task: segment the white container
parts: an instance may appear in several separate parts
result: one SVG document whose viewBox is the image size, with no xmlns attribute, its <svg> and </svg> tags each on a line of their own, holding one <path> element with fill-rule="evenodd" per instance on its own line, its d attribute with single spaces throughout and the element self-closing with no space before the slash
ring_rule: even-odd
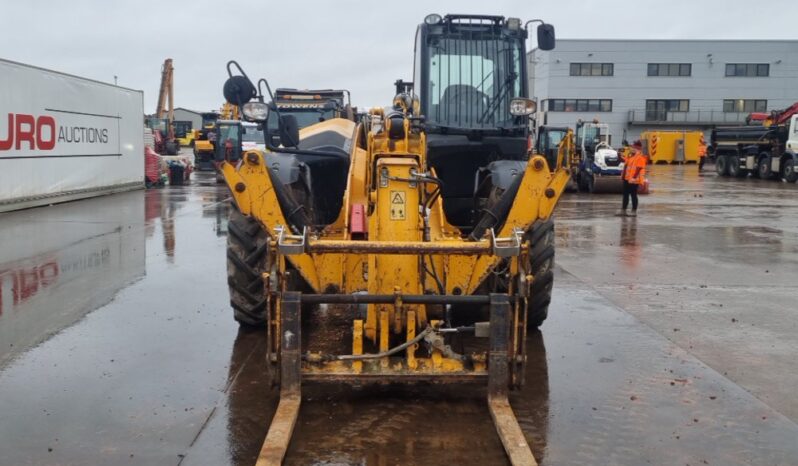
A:
<svg viewBox="0 0 798 466">
<path fill-rule="evenodd" d="M 144 179 L 143 92 L 0 59 L 0 212 L 72 200 L 128 190 L 142 188 Z"/>
</svg>

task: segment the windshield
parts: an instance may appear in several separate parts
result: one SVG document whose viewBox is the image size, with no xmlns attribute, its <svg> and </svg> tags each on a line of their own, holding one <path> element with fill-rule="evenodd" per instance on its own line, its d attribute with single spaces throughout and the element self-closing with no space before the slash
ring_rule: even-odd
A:
<svg viewBox="0 0 798 466">
<path fill-rule="evenodd" d="M 292 115 L 296 118 L 299 130 L 314 124 L 337 117 L 334 110 L 323 110 L 319 109 L 307 110 L 291 110 L 291 111 L 280 109 L 280 115 Z M 269 112 L 269 121 L 268 128 L 278 128 L 277 114 L 276 112 Z"/>
<path fill-rule="evenodd" d="M 599 142 L 604 142 L 609 143 L 609 137 L 606 127 L 594 125 L 585 125 L 577 128 L 577 137 L 579 141 L 583 142 L 585 148 L 591 151 L 593 151 Z"/>
<path fill-rule="evenodd" d="M 428 39 L 427 67 L 429 74 L 426 102 L 427 122 L 453 128 L 484 129 L 518 126 L 509 112 L 509 100 L 521 95 L 522 78 L 521 73 L 522 61 L 521 45 L 517 41 L 494 36 L 481 35 L 476 38 L 466 37 L 454 38 L 431 35 Z"/>
<path fill-rule="evenodd" d="M 258 129 L 255 127 L 245 127 L 242 136 L 242 142 L 252 142 L 260 144 L 264 144 L 264 138 L 263 131 Z"/>
<path fill-rule="evenodd" d="M 545 133 L 539 142 L 538 151 L 544 151 L 557 148 L 567 133 L 566 130 L 550 130 Z"/>
<path fill-rule="evenodd" d="M 186 137 L 187 133 L 192 130 L 192 122 L 188 121 L 175 121 L 174 124 L 175 136 L 181 138 Z"/>
<path fill-rule="evenodd" d="M 241 132 L 239 125 L 220 125 L 219 130 L 220 138 L 223 143 L 229 140 L 234 144 L 238 143 L 240 142 Z"/>
<path fill-rule="evenodd" d="M 147 121 L 147 127 L 155 131 L 156 130 L 163 132 L 161 133 L 166 133 L 167 119 L 149 118 Z"/>
</svg>

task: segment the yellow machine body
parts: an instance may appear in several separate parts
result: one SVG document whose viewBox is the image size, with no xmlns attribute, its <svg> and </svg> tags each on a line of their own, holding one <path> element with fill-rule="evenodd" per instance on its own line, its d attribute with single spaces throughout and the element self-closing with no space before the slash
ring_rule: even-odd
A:
<svg viewBox="0 0 798 466">
<path fill-rule="evenodd" d="M 368 263 L 378 254 L 344 253 L 348 245 L 357 250 L 364 244 L 410 249 L 417 248 L 417 255 L 424 254 L 424 245 L 436 244 L 446 249 L 447 253 L 433 253 L 437 265 L 446 271 L 446 293 L 472 294 L 498 261 L 498 257 L 491 257 L 491 243 L 489 238 L 474 242 L 465 240 L 458 229 L 446 222 L 440 197 L 429 211 L 430 240 L 423 242 L 418 200 L 425 189 L 422 183 L 410 187 L 406 181 L 394 181 L 394 177 L 408 179 L 411 170 L 421 171 L 426 164 L 423 134 L 401 141 L 388 141 L 381 136 L 370 134 L 367 150 L 354 142 L 362 132 L 357 124 L 345 119 L 333 119 L 304 129 L 299 133 L 302 138 L 335 126 L 337 131 L 348 132 L 353 141 L 350 157 L 351 164 L 344 204 L 338 219 L 321 232 L 308 238 L 308 245 L 338 250 L 342 252 L 306 253 L 285 256 L 313 290 L 320 293 L 327 289 L 336 289 L 344 293 L 363 291 L 393 292 L 396 286 L 403 292 L 432 288 L 430 280 L 421 280 L 418 274 L 407 276 L 416 271 L 416 261 L 412 267 L 399 265 L 397 256 L 385 253 L 384 261 L 392 271 L 383 271 L 382 262 Z M 222 169 L 239 211 L 258 219 L 272 239 L 276 241 L 280 229 L 287 224 L 267 172 L 270 153 L 257 150 L 246 151 L 239 167 L 224 162 Z M 509 237 L 514 230 L 525 231 L 534 221 L 549 219 L 568 179 L 567 167 L 562 166 L 550 171 L 544 157 L 534 156 L 527 162 L 516 200 L 502 229 L 495 232 L 496 237 Z M 351 239 L 349 232 L 349 208 L 358 203 L 369 206 L 369 236 L 367 241 Z M 369 271 L 379 269 L 369 283 L 362 278 L 362 264 L 368 264 Z M 240 182 L 247 188 L 240 191 L 235 188 Z M 563 146 L 564 153 L 571 153 L 567 146 Z"/>
<path fill-rule="evenodd" d="M 404 113 L 399 117 L 372 110 L 370 128 L 339 117 L 301 129 L 300 142 L 326 132 L 344 136 L 349 164 L 341 210 L 330 224 L 299 230 L 290 226 L 280 200 L 284 194 L 271 167 L 279 167 L 280 152 L 246 151 L 238 163 L 225 162 L 220 166 L 238 212 L 257 221 L 268 237 L 268 260 L 262 278 L 266 302 L 267 352 L 270 362 L 279 364 L 281 391 L 280 404 L 262 448 L 258 465 L 277 465 L 282 461 L 299 411 L 301 381 L 437 382 L 487 382 L 490 412 L 508 456 L 514 465 L 537 464 L 507 400 L 506 389 L 522 385 L 526 360 L 527 303 L 536 293 L 529 254 L 535 246 L 528 234 L 535 223 L 548 221 L 569 179 L 569 158 L 574 140 L 571 136 L 559 147 L 556 166 L 550 167 L 544 156 L 531 154 L 526 161 L 519 161 L 514 180 L 517 190 L 502 222 L 479 237 L 465 233 L 447 221 L 436 173 L 428 164 L 425 132 Z M 314 351 L 313 340 L 302 345 L 301 304 L 340 303 L 349 305 L 351 344 L 347 356 Z M 484 342 L 467 354 L 457 354 L 446 341 L 446 331 L 459 331 L 447 322 L 450 302 L 454 305 L 478 305 L 489 310 L 489 322 L 475 323 L 470 331 Z M 506 289 L 497 290 L 486 285 L 499 269 L 510 278 Z M 539 241 L 554 241 L 552 235 L 538 237 Z M 350 306 L 362 306 L 363 313 L 355 312 Z M 297 286 L 299 276 L 305 286 Z"/>
<path fill-rule="evenodd" d="M 501 259 L 492 253 L 495 245 L 489 237 L 474 242 L 462 238 L 459 230 L 446 221 L 440 196 L 433 204 L 428 215 L 429 240 L 424 240 L 423 215 L 419 212 L 420 198 L 432 188 L 423 183 L 408 183 L 412 171 L 418 173 L 427 170 L 424 133 L 412 134 L 407 120 L 406 138 L 391 141 L 386 135 L 369 133 L 366 141 L 358 140 L 365 135 L 359 125 L 344 119 L 334 119 L 303 129 L 300 133 L 301 139 L 332 128 L 351 137 L 350 169 L 343 207 L 337 220 L 322 231 L 301 239 L 306 242 L 306 252 L 284 257 L 316 293 L 333 289 L 345 294 L 366 291 L 371 294 L 419 294 L 432 290 L 438 291 L 433 279 L 418 272 L 424 268 L 423 259 L 442 274 L 446 294 L 473 294 Z M 257 150 L 245 152 L 240 167 L 225 162 L 221 168 L 240 212 L 257 218 L 273 241 L 277 241 L 287 225 L 266 167 L 272 154 Z M 565 163 L 550 170 L 543 156 L 533 156 L 527 161 L 520 188 L 507 218 L 500 230 L 493 232 L 496 238 L 512 238 L 515 232 L 525 232 L 535 221 L 549 219 L 569 177 Z M 366 336 L 373 341 L 380 330 L 379 315 L 385 311 L 394 334 L 405 329 L 394 314 L 394 306 L 370 305 L 364 329 Z M 350 208 L 355 204 L 367 205 L 368 213 L 368 240 L 352 239 L 349 232 Z M 425 306 L 406 306 L 406 310 L 416 312 L 417 325 L 426 325 Z M 573 152 L 566 146 L 562 146 L 563 154 Z M 403 254 L 390 254 L 395 249 L 401 249 Z M 360 252 L 372 247 L 374 253 Z"/>
</svg>

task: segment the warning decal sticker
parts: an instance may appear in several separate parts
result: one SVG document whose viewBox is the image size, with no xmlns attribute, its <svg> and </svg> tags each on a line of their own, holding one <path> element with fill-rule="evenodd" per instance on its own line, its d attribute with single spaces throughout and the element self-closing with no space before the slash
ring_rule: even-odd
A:
<svg viewBox="0 0 798 466">
<path fill-rule="evenodd" d="M 391 209 L 390 218 L 392 220 L 404 220 L 406 217 L 406 192 L 402 191 L 391 191 L 390 194 L 391 203 L 390 208 Z"/>
</svg>

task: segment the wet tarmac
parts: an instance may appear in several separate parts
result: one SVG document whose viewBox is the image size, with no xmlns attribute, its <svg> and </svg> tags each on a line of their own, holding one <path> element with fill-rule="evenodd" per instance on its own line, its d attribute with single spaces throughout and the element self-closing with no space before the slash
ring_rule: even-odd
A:
<svg viewBox="0 0 798 466">
<path fill-rule="evenodd" d="M 510 398 L 538 460 L 547 465 L 594 464 L 798 464 L 798 400 L 793 387 L 798 386 L 798 317 L 794 304 L 798 295 L 798 186 L 757 180 L 734 180 L 697 175 L 695 167 L 653 167 L 653 195 L 643 197 L 638 219 L 613 218 L 617 197 L 567 195 L 558 209 L 556 287 L 550 315 L 541 332 L 530 335 L 527 385 Z M 262 333 L 239 330 L 229 314 L 225 276 L 226 194 L 209 175 L 199 173 L 190 185 L 128 194 L 0 215 L 0 465 L 78 464 L 253 465 L 278 399 L 262 365 L 265 348 Z M 287 459 L 288 464 L 347 465 L 507 464 L 490 419 L 483 393 L 478 387 L 363 388 L 306 386 L 301 413 Z"/>
</svg>

